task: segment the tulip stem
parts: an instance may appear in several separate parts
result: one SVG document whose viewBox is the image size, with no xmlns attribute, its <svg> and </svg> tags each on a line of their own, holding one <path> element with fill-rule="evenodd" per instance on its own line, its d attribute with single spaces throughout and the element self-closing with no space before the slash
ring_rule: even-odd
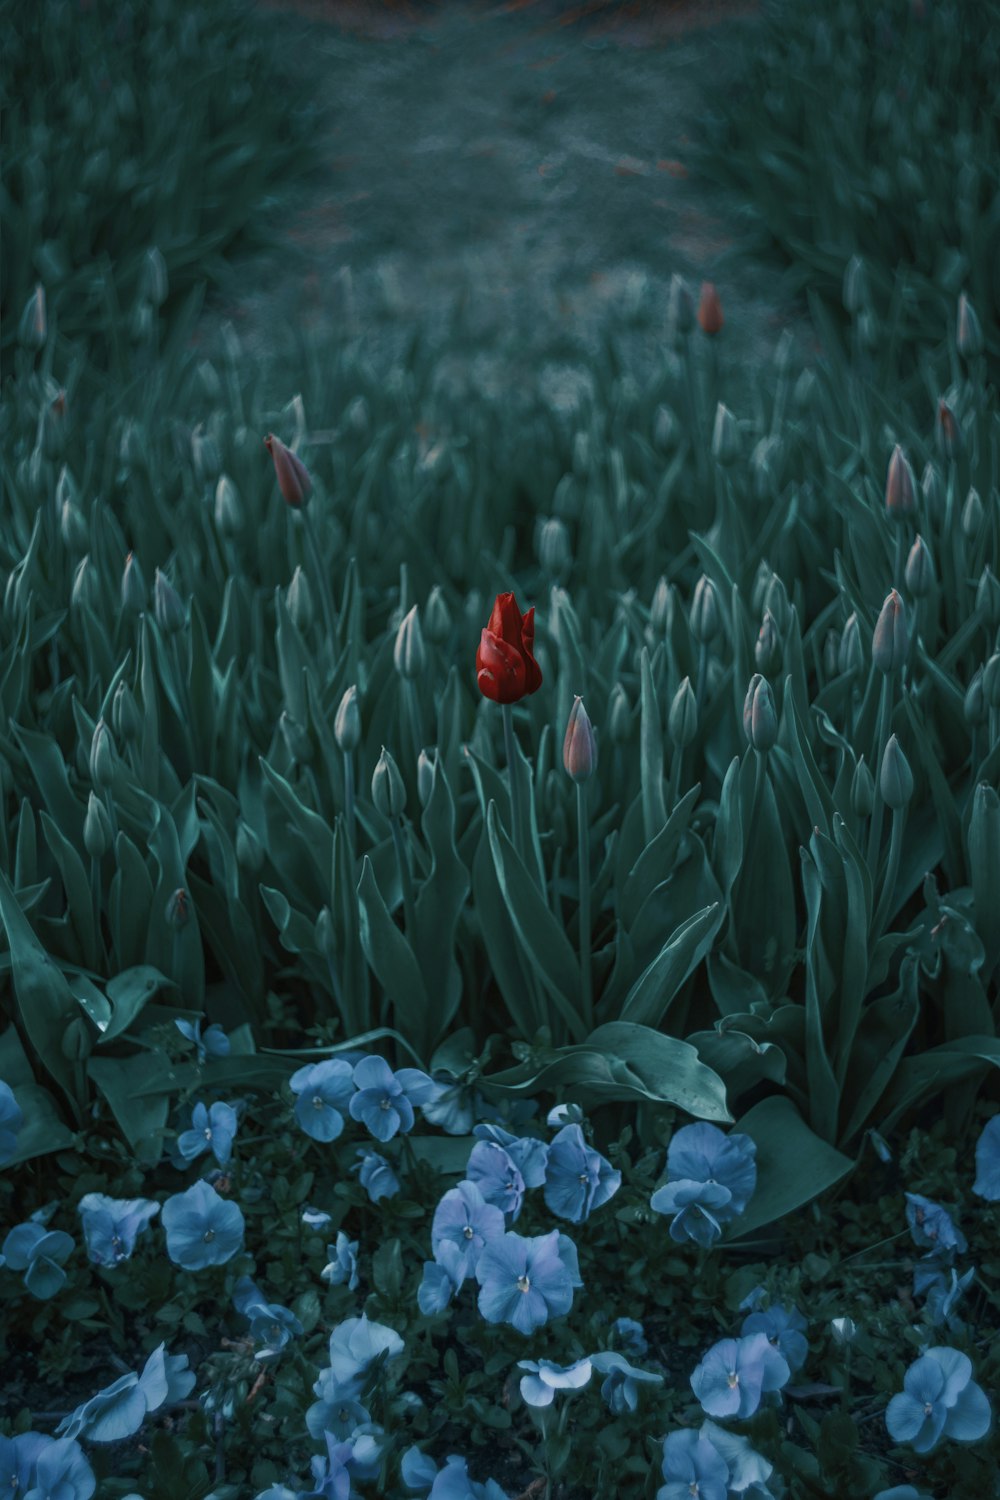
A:
<svg viewBox="0 0 1000 1500">
<path fill-rule="evenodd" d="M 584 782 L 576 782 L 576 793 L 578 832 L 579 878 L 580 893 L 578 919 L 579 927 L 579 946 L 583 1011 L 588 1034 L 593 1030 L 593 1012 L 591 958 L 591 903 L 589 822 L 586 805 L 585 786 Z"/>
<path fill-rule="evenodd" d="M 905 550 L 904 529 L 903 524 L 896 525 L 895 552 L 892 587 L 899 588 L 903 585 L 905 576 Z"/>
<path fill-rule="evenodd" d="M 402 837 L 403 823 L 401 817 L 390 818 L 390 823 L 403 897 L 404 917 L 406 935 L 411 944 L 415 941 L 416 928 L 414 894 L 410 867 Z"/>
<path fill-rule="evenodd" d="M 891 902 L 898 876 L 901 853 L 903 829 L 905 821 L 905 807 L 893 809 L 889 854 L 881 893 L 873 921 L 871 936 L 872 944 L 877 943 L 891 914 Z"/>
<path fill-rule="evenodd" d="M 353 858 L 355 844 L 355 797 L 353 752 L 347 751 L 344 756 L 344 811 L 347 834 Z"/>
<path fill-rule="evenodd" d="M 883 803 L 880 784 L 882 760 L 891 729 L 892 701 L 892 675 L 886 674 L 883 680 L 880 703 L 878 736 L 872 768 L 875 786 L 874 801 L 869 830 L 867 861 L 874 882 L 876 877 L 882 833 Z"/>
<path fill-rule="evenodd" d="M 334 649 L 335 631 L 332 602 L 328 582 L 322 565 L 317 534 L 312 522 L 308 505 L 304 503 L 299 510 L 302 520 L 314 577 L 316 581 L 323 615 L 325 634 L 331 653 Z"/>
<path fill-rule="evenodd" d="M 501 708 L 510 791 L 512 830 L 512 841 L 516 851 L 522 855 L 520 790 L 515 765 L 516 746 L 513 726 L 512 709 L 511 704 L 502 704 Z"/>
</svg>

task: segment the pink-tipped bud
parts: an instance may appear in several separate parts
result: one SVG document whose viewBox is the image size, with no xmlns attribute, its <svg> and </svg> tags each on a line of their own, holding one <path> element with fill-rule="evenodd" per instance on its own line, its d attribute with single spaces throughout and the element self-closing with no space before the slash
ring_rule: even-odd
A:
<svg viewBox="0 0 1000 1500">
<path fill-rule="evenodd" d="M 967 360 L 982 354 L 984 342 L 981 327 L 977 316 L 965 293 L 962 293 L 959 299 L 956 342 L 960 354 Z"/>
<path fill-rule="evenodd" d="M 875 669 L 887 675 L 900 671 L 905 662 L 910 646 L 903 602 L 897 590 L 893 589 L 885 600 L 874 630 L 872 645 L 872 662 Z"/>
<path fill-rule="evenodd" d="M 915 538 L 907 558 L 905 568 L 905 578 L 906 586 L 911 596 L 917 599 L 925 597 L 934 585 L 934 571 L 930 554 L 921 536 Z"/>
<path fill-rule="evenodd" d="M 762 753 L 769 751 L 776 742 L 778 730 L 776 711 L 770 687 L 765 678 L 759 673 L 755 673 L 751 680 L 745 699 L 743 711 L 743 724 L 748 740 L 755 750 Z"/>
<path fill-rule="evenodd" d="M 887 514 L 891 519 L 902 520 L 914 513 L 916 507 L 914 479 L 912 469 L 900 445 L 896 443 L 889 463 L 885 491 L 885 506 Z"/>
<path fill-rule="evenodd" d="M 721 302 L 714 284 L 707 281 L 702 283 L 697 318 L 700 328 L 709 336 L 716 336 L 722 329 L 724 320 Z"/>
<path fill-rule="evenodd" d="M 590 779 L 596 769 L 598 752 L 595 732 L 587 714 L 581 696 L 576 696 L 569 715 L 563 749 L 564 766 L 567 773 L 576 783 L 583 783 Z"/>
<path fill-rule="evenodd" d="M 273 461 L 280 491 L 286 503 L 293 508 L 300 508 L 311 493 L 312 483 L 309 473 L 297 455 L 284 445 L 281 440 L 273 435 L 269 435 L 264 441 Z"/>
<path fill-rule="evenodd" d="M 939 399 L 936 420 L 936 433 L 939 449 L 946 459 L 955 460 L 961 448 L 961 430 L 954 411 L 944 399 Z"/>
</svg>

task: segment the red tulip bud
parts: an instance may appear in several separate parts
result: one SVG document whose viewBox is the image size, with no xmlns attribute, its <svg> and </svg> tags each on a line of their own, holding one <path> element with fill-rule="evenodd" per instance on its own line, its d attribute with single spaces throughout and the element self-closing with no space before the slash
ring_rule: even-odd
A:
<svg viewBox="0 0 1000 1500">
<path fill-rule="evenodd" d="M 914 476 L 910 465 L 900 445 L 896 443 L 889 463 L 885 491 L 885 509 L 891 519 L 901 520 L 914 513 L 915 505 Z"/>
<path fill-rule="evenodd" d="M 523 617 L 512 593 L 497 594 L 487 627 L 483 629 L 476 657 L 477 683 L 484 697 L 502 704 L 511 704 L 536 691 L 541 686 L 542 674 L 532 655 L 534 632 L 534 606 Z"/>
<path fill-rule="evenodd" d="M 872 645 L 872 663 L 877 670 L 887 675 L 900 670 L 906 661 L 909 644 L 908 633 L 903 602 L 898 592 L 894 588 L 885 600 L 874 630 Z"/>
<path fill-rule="evenodd" d="M 597 745 L 595 733 L 580 696 L 576 696 L 569 716 L 563 749 L 564 766 L 569 776 L 577 783 L 585 782 L 593 775 L 597 764 Z"/>
<path fill-rule="evenodd" d="M 309 473 L 300 459 L 275 436 L 269 434 L 264 442 L 273 460 L 280 492 L 288 505 L 294 508 L 300 508 L 311 492 L 312 482 Z"/>
<path fill-rule="evenodd" d="M 698 322 L 703 331 L 710 336 L 718 335 L 723 326 L 724 320 L 721 302 L 714 284 L 706 281 L 702 283 L 699 305 L 697 315 Z"/>
</svg>

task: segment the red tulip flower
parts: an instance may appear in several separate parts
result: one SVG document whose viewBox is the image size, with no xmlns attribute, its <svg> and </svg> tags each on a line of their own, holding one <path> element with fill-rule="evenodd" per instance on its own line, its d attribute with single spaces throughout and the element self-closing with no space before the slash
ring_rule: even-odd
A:
<svg viewBox="0 0 1000 1500">
<path fill-rule="evenodd" d="M 713 337 L 721 331 L 724 321 L 721 302 L 714 284 L 707 281 L 702 283 L 699 305 L 697 313 L 697 321 L 704 332 Z"/>
<path fill-rule="evenodd" d="M 497 595 L 487 627 L 483 629 L 476 659 L 478 688 L 487 699 L 502 704 L 511 704 L 536 691 L 542 683 L 542 673 L 532 654 L 534 631 L 534 606 L 522 617 L 513 594 L 508 592 Z"/>
<path fill-rule="evenodd" d="M 279 438 L 269 435 L 264 441 L 273 461 L 280 491 L 287 504 L 294 508 L 300 508 L 311 492 L 312 482 L 307 469 L 298 456 L 283 444 Z"/>
</svg>

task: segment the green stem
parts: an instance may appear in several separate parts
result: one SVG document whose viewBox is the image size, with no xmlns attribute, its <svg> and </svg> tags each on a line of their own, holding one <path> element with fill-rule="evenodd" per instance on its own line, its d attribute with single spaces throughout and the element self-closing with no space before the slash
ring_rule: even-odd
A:
<svg viewBox="0 0 1000 1500">
<path fill-rule="evenodd" d="M 872 928 L 872 943 L 876 943 L 881 936 L 890 914 L 890 906 L 898 875 L 901 854 L 903 830 L 905 822 L 905 808 L 893 809 L 889 854 L 881 893 Z"/>
<path fill-rule="evenodd" d="M 353 752 L 349 751 L 344 754 L 344 802 L 345 824 L 352 857 L 355 849 L 355 797 Z"/>
<path fill-rule="evenodd" d="M 668 796 L 667 809 L 669 815 L 677 805 L 682 776 L 683 749 L 678 743 L 673 746 L 668 784 Z"/>
<path fill-rule="evenodd" d="M 578 829 L 579 874 L 580 895 L 578 919 L 579 925 L 579 946 L 583 1009 L 588 1035 L 593 1029 L 593 1012 L 591 958 L 591 903 L 589 822 L 587 813 L 584 782 L 576 782 L 576 793 Z"/>
<path fill-rule="evenodd" d="M 323 568 L 317 535 L 310 516 L 308 504 L 304 504 L 300 509 L 311 565 L 321 604 L 326 640 L 331 652 L 334 648 L 335 634 L 333 607 L 328 580 Z"/>
<path fill-rule="evenodd" d="M 872 770 L 875 786 L 874 801 L 869 830 L 867 861 L 874 883 L 877 873 L 878 858 L 881 845 L 882 825 L 884 807 L 881 794 L 880 779 L 882 761 L 891 728 L 893 686 L 891 674 L 885 674 L 883 681 L 880 700 L 878 734 L 872 764 Z"/>
<path fill-rule="evenodd" d="M 523 857 L 521 831 L 522 827 L 522 813 L 520 801 L 520 791 L 515 762 L 515 740 L 511 704 L 502 704 L 501 708 L 510 793 L 512 830 L 511 834 L 514 847 Z"/>
</svg>

